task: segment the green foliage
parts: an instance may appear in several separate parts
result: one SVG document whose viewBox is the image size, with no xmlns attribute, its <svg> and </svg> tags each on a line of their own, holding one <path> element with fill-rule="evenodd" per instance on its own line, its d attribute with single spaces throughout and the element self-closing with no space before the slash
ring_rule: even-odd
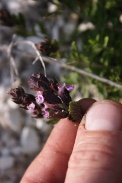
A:
<svg viewBox="0 0 122 183">
<path fill-rule="evenodd" d="M 106 0 L 101 1 L 95 0 L 90 0 L 92 1 L 80 3 L 81 1 L 77 1 L 74 9 L 69 5 L 69 1 L 62 2 L 72 11 L 79 10 L 74 12 L 78 15 L 78 22 L 77 26 L 79 26 L 79 23 L 90 22 L 94 25 L 94 29 L 88 29 L 85 31 L 80 31 L 75 34 L 75 40 L 72 40 L 71 36 L 71 46 L 69 54 L 68 63 L 77 67 L 93 73 L 97 75 L 108 79 L 118 83 L 122 84 L 122 56 L 121 52 L 122 48 L 122 30 L 121 28 L 122 24 L 119 19 L 121 15 L 122 4 L 118 1 L 114 0 L 110 0 L 106 1 Z M 121 90 L 102 83 L 96 80 L 91 79 L 87 77 L 83 78 L 81 83 L 79 78 L 75 83 L 82 87 L 81 91 L 83 96 L 87 96 L 93 97 L 90 90 L 90 86 L 94 84 L 97 89 L 97 91 L 103 98 L 107 98 L 117 100 L 121 100 L 122 96 Z M 82 50 L 79 50 L 77 44 L 78 39 L 82 39 L 83 45 Z M 70 1 L 73 6 L 74 6 L 74 1 Z M 80 4 L 80 8 L 78 8 L 78 2 Z M 70 77 L 71 81 L 72 83 L 72 77 Z M 67 83 L 67 76 L 66 81 Z M 69 78 L 68 81 L 69 83 Z"/>
<path fill-rule="evenodd" d="M 13 15 L 12 16 L 14 24 L 14 27 L 16 34 L 21 35 L 24 37 L 27 37 L 25 36 L 29 35 L 29 31 L 28 33 L 26 29 L 26 24 L 25 19 L 22 13 L 19 13 L 17 16 Z"/>
</svg>

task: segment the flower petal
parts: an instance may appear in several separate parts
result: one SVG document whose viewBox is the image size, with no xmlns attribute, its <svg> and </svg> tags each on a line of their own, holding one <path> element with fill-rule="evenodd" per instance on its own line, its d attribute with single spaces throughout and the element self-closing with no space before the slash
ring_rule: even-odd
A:
<svg viewBox="0 0 122 183">
<path fill-rule="evenodd" d="M 66 85 L 66 88 L 68 91 L 72 91 L 74 89 L 74 85 Z"/>
<path fill-rule="evenodd" d="M 32 103 L 28 106 L 27 105 L 28 110 L 34 111 L 33 110 L 35 109 L 35 105 L 36 104 Z"/>
<path fill-rule="evenodd" d="M 37 94 L 36 98 L 35 96 L 36 101 L 38 104 L 42 104 L 44 102 L 44 98 L 42 94 L 42 92 L 38 91 Z"/>
</svg>

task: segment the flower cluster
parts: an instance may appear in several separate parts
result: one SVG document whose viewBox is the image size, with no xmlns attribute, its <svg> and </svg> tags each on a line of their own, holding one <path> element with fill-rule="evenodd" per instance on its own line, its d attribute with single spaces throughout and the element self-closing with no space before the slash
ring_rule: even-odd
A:
<svg viewBox="0 0 122 183">
<path fill-rule="evenodd" d="M 69 105 L 72 100 L 69 93 L 74 89 L 74 86 L 72 85 L 69 86 L 64 83 L 65 84 L 59 84 L 56 79 L 52 80 L 48 80 L 43 74 L 39 73 L 40 74 L 32 74 L 28 82 L 31 89 L 35 92 L 35 96 L 25 93 L 24 89 L 21 87 L 16 88 L 9 91 L 9 95 L 12 97 L 13 101 L 19 105 L 21 109 L 22 108 L 31 111 L 32 116 L 36 118 L 41 118 L 58 119 L 65 118 L 70 116 L 69 111 Z"/>
<path fill-rule="evenodd" d="M 59 50 L 59 46 L 57 41 L 53 39 L 52 40 L 47 38 L 45 38 L 44 41 L 37 43 L 35 45 L 38 51 L 42 53 L 43 55 L 47 55 L 48 56 L 53 53 L 57 52 Z"/>
</svg>

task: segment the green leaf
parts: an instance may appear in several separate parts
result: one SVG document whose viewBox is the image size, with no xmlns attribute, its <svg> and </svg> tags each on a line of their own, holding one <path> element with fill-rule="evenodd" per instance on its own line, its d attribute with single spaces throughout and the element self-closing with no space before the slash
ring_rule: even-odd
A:
<svg viewBox="0 0 122 183">
<path fill-rule="evenodd" d="M 69 116 L 70 114 L 69 119 L 70 119 L 74 122 L 79 122 L 82 118 L 84 114 L 84 112 L 80 104 L 80 100 L 78 101 L 71 101 L 69 105 Z"/>
<path fill-rule="evenodd" d="M 48 124 L 52 124 L 52 125 L 56 124 L 59 120 L 60 119 L 51 119 L 46 122 Z"/>
</svg>

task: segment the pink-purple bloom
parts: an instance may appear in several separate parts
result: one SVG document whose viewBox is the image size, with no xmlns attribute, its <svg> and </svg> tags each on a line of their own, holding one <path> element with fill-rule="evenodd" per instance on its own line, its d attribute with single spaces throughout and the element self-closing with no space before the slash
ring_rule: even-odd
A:
<svg viewBox="0 0 122 183">
<path fill-rule="evenodd" d="M 63 92 L 64 92 L 65 89 L 69 91 L 72 91 L 74 89 L 74 85 L 66 85 L 65 83 L 63 84 L 58 86 L 58 91 L 59 95 Z"/>
<path fill-rule="evenodd" d="M 68 117 L 70 115 L 69 112 L 69 107 L 70 103 L 72 100 L 70 94 L 70 90 L 71 92 L 74 88 L 74 86 L 73 85 L 59 84 L 57 80 L 56 79 L 52 80 L 47 79 L 43 74 L 39 73 L 40 74 L 32 74 L 28 82 L 30 86 L 30 87 L 36 94 L 35 96 L 30 94 L 27 94 L 22 87 L 14 88 L 16 89 L 11 89 L 9 93 L 12 97 L 13 101 L 18 104 L 19 104 L 20 107 L 27 110 L 30 110 L 33 117 L 38 118 L 44 118 L 59 119 Z"/>
<path fill-rule="evenodd" d="M 35 96 L 36 101 L 38 104 L 42 104 L 44 102 L 44 98 L 42 94 L 42 92 L 38 91 L 37 94 L 36 98 Z"/>
<path fill-rule="evenodd" d="M 46 109 L 42 109 L 43 112 L 44 110 L 44 114 L 43 117 L 45 118 L 49 118 L 50 114 L 49 113 Z"/>
<path fill-rule="evenodd" d="M 66 85 L 66 88 L 68 91 L 72 91 L 74 89 L 74 85 Z"/>
<path fill-rule="evenodd" d="M 28 106 L 27 105 L 28 110 L 33 111 L 35 109 L 35 105 L 36 104 L 32 103 Z"/>
</svg>

